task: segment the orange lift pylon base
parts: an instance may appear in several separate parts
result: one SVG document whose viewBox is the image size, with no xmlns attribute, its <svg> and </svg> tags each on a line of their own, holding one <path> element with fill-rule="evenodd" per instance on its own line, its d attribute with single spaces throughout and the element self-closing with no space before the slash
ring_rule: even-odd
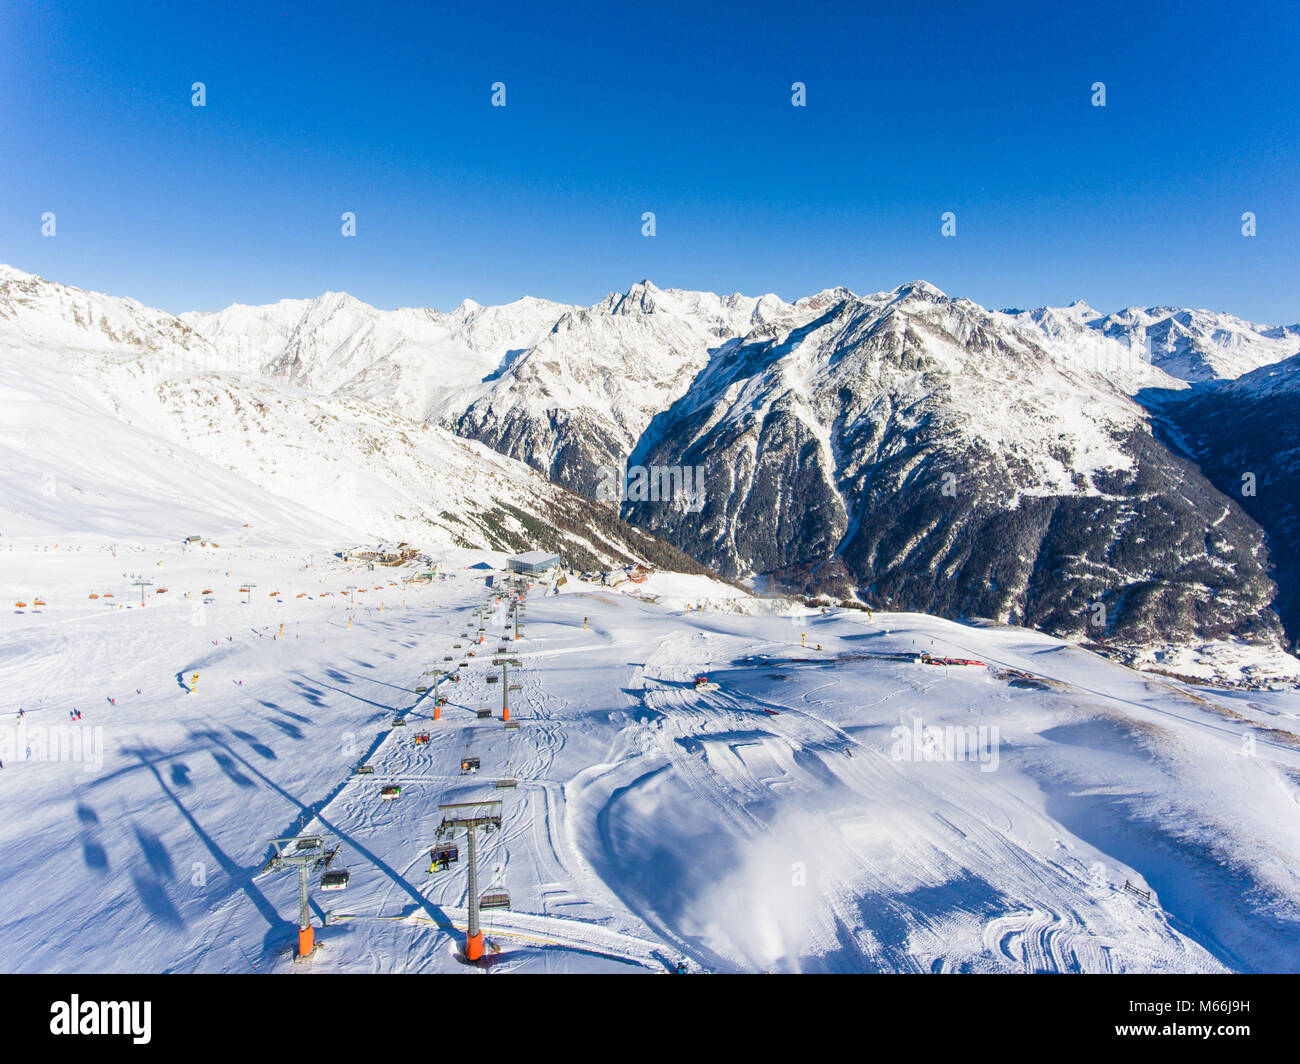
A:
<svg viewBox="0 0 1300 1064">
<path fill-rule="evenodd" d="M 481 959 L 483 955 L 483 932 L 480 930 L 475 936 L 467 936 L 465 942 L 465 956 L 468 961 L 477 961 Z"/>
<path fill-rule="evenodd" d="M 313 952 L 315 947 L 314 938 L 314 928 L 310 926 L 299 929 L 298 944 L 298 952 L 300 958 L 305 958 L 310 956 Z"/>
</svg>

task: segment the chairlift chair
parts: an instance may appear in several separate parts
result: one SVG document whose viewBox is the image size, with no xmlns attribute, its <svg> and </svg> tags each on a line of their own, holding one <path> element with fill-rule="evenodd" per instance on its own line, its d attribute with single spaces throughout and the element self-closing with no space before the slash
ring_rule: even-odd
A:
<svg viewBox="0 0 1300 1064">
<path fill-rule="evenodd" d="M 448 870 L 450 865 L 458 861 L 458 846 L 453 843 L 435 845 L 430 852 L 430 873 L 434 873 Z"/>
</svg>

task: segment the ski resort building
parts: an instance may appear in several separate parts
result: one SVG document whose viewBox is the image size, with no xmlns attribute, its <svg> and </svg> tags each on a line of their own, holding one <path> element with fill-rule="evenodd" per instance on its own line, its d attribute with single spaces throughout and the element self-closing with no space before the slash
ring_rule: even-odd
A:
<svg viewBox="0 0 1300 1064">
<path fill-rule="evenodd" d="M 507 558 L 507 567 L 514 572 L 536 575 L 544 573 L 550 569 L 560 566 L 561 560 L 557 555 L 541 551 L 535 550 Z"/>
</svg>

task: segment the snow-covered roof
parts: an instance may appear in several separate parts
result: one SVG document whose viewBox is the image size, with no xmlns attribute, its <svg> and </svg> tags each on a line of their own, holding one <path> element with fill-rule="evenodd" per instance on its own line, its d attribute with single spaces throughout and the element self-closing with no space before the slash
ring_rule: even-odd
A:
<svg viewBox="0 0 1300 1064">
<path fill-rule="evenodd" d="M 537 550 L 533 550 L 511 557 L 509 561 L 532 565 L 559 564 L 559 557 L 553 553 Z"/>
</svg>

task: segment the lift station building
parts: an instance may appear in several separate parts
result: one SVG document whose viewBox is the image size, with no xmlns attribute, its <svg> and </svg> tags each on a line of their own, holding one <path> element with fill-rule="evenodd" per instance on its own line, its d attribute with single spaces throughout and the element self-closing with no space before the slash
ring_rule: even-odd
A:
<svg viewBox="0 0 1300 1064">
<path fill-rule="evenodd" d="M 507 558 L 507 567 L 514 572 L 538 575 L 561 565 L 561 560 L 557 555 L 538 550 L 534 550 Z"/>
</svg>

